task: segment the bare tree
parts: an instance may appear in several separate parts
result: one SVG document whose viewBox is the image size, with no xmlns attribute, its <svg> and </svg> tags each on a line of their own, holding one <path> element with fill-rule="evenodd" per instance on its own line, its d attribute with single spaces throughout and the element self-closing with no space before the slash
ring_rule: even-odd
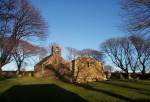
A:
<svg viewBox="0 0 150 102">
<path fill-rule="evenodd" d="M 87 56 L 95 59 L 101 61 L 103 61 L 103 56 L 104 54 L 100 51 L 99 51 L 92 49 L 84 49 L 80 51 L 79 54 L 81 56 Z"/>
<path fill-rule="evenodd" d="M 9 63 L 10 60 L 12 55 L 12 51 L 14 50 L 18 43 L 20 39 L 30 39 L 31 37 L 35 39 L 38 38 L 45 38 L 46 36 L 45 32 L 47 28 L 46 25 L 39 12 L 36 8 L 35 9 L 31 3 L 27 0 L 0 0 L 0 37 L 1 41 L 0 48 L 0 71 L 2 67 L 3 66 L 8 63 Z M 7 41 L 7 45 L 6 43 Z"/>
<path fill-rule="evenodd" d="M 21 70 L 22 66 L 25 61 L 25 59 L 29 58 L 30 57 L 31 58 L 33 56 L 39 55 L 37 54 L 40 53 L 41 48 L 38 46 L 36 46 L 28 42 L 22 40 L 20 41 L 19 42 L 19 43 L 17 47 L 15 47 L 15 49 L 13 51 L 13 57 L 16 63 L 18 68 L 18 72 L 19 72 L 18 74 L 20 74 L 20 70 Z"/>
<path fill-rule="evenodd" d="M 124 21 L 125 25 L 125 26 L 129 32 L 135 33 L 136 31 L 136 35 L 138 31 L 139 34 L 144 33 L 144 35 L 149 35 L 149 37 L 150 37 L 149 33 L 150 35 L 150 1 L 148 0 L 122 0 L 121 3 L 121 7 L 123 11 L 121 14 L 124 16 L 123 18 L 125 22 Z"/>
<path fill-rule="evenodd" d="M 67 55 L 68 59 L 69 60 L 71 60 L 69 61 L 76 59 L 74 58 L 78 57 L 79 53 L 79 50 L 75 49 L 76 48 L 67 47 L 66 48 L 68 52 L 68 57 Z"/>
<path fill-rule="evenodd" d="M 135 53 L 137 53 L 138 60 L 138 64 L 137 62 L 139 69 L 140 69 L 142 74 L 145 75 L 148 70 L 149 70 L 150 64 L 150 41 L 147 39 L 143 39 L 145 38 L 141 36 L 137 36 L 133 35 L 135 36 L 130 36 L 130 42 L 131 40 L 133 47 L 134 45 L 135 51 Z"/>
<path fill-rule="evenodd" d="M 10 50 L 10 49 L 13 44 L 13 43 L 10 42 L 9 38 L 0 38 L 0 73 L 1 71 L 1 67 L 10 62 L 12 61 L 10 60 L 11 58 L 12 57 L 7 55 L 12 54 Z"/>
<path fill-rule="evenodd" d="M 104 69 L 107 73 L 108 71 L 112 72 L 113 71 L 113 67 L 110 65 L 106 65 L 105 64 Z"/>
<path fill-rule="evenodd" d="M 121 69 L 127 74 L 129 73 L 129 69 L 130 61 L 128 60 L 129 58 L 128 54 L 129 50 L 129 45 L 126 40 L 126 38 L 111 38 L 113 39 L 109 39 L 104 42 L 103 42 L 101 46 L 103 51 L 107 54 L 115 65 Z"/>
<path fill-rule="evenodd" d="M 129 38 L 128 37 L 124 37 L 119 39 L 122 41 L 118 42 L 118 44 L 119 42 L 124 51 L 124 56 L 125 58 L 124 59 L 127 63 L 127 67 L 129 67 L 129 68 L 132 72 L 134 75 L 137 69 L 138 63 L 138 59 L 137 54 L 134 47 L 131 42 Z"/>
<path fill-rule="evenodd" d="M 46 58 L 46 56 L 48 52 L 46 48 L 42 47 L 40 47 L 39 50 L 38 54 L 37 52 L 38 56 L 38 61 L 41 61 L 45 56 Z"/>
<path fill-rule="evenodd" d="M 128 74 L 129 72 L 130 69 L 135 75 L 136 71 L 140 69 L 142 74 L 143 74 L 143 77 L 149 69 L 150 65 L 150 42 L 149 40 L 144 38 L 145 37 L 137 36 L 133 35 L 133 36 L 117 38 L 114 38 L 106 40 L 103 44 L 102 42 L 102 48 L 104 52 L 108 55 L 114 64 Z"/>
<path fill-rule="evenodd" d="M 85 56 L 93 58 L 100 61 L 103 61 L 103 56 L 104 56 L 103 52 L 92 49 L 84 49 L 80 50 L 73 48 L 69 47 L 65 48 L 68 50 L 69 54 L 68 53 L 68 58 L 69 60 L 73 60 L 78 57 Z"/>
</svg>

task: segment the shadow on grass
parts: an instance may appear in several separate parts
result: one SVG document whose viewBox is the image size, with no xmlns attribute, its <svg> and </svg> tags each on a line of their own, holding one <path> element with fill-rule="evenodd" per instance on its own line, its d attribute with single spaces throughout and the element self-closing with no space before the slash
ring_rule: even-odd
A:
<svg viewBox="0 0 150 102">
<path fill-rule="evenodd" d="M 106 82 L 102 81 L 99 83 L 110 84 L 108 85 L 118 86 L 124 88 L 128 88 L 142 94 L 146 95 L 150 95 L 150 91 L 145 89 L 138 88 L 129 86 L 123 84 L 115 83 L 108 82 L 104 81 Z"/>
<path fill-rule="evenodd" d="M 40 84 L 38 85 L 26 85 L 18 86 L 14 86 L 3 93 L 2 94 L 0 98 L 0 102 L 87 102 L 87 101 L 76 94 L 75 94 L 64 89 L 60 87 L 53 84 Z"/>
<path fill-rule="evenodd" d="M 9 78 L 1 77 L 0 76 L 0 81 L 4 81 L 5 80 Z"/>
<path fill-rule="evenodd" d="M 136 81 L 136 84 L 143 85 L 150 85 L 150 80 L 145 81 L 147 80 L 118 80 L 126 83 L 135 83 Z"/>
<path fill-rule="evenodd" d="M 100 89 L 93 88 L 93 87 L 87 84 L 81 84 L 83 85 L 78 85 L 86 89 L 92 90 L 95 91 L 100 92 L 113 97 L 123 100 L 130 102 L 134 101 L 133 100 L 129 98 L 122 96 L 118 94 L 116 94 L 112 92 Z"/>
<path fill-rule="evenodd" d="M 104 93 L 105 94 L 116 98 L 122 100 L 129 102 L 150 102 L 150 100 L 144 99 L 140 99 L 134 100 L 127 97 L 123 96 L 119 94 L 113 93 L 115 92 L 107 91 L 102 89 L 98 89 L 94 88 L 91 86 L 87 84 L 79 84 L 78 86 L 82 87 L 86 89 L 98 92 Z"/>
</svg>

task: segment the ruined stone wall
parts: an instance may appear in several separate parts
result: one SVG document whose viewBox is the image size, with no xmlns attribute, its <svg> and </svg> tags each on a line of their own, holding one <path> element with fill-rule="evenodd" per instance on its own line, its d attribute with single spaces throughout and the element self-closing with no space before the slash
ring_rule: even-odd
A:
<svg viewBox="0 0 150 102">
<path fill-rule="evenodd" d="M 73 61 L 72 60 L 73 70 L 73 78 L 75 82 L 80 83 L 90 82 L 95 81 L 104 80 L 105 75 L 104 73 L 103 64 L 100 62 L 92 58 L 90 58 L 82 57 L 77 59 Z"/>
</svg>

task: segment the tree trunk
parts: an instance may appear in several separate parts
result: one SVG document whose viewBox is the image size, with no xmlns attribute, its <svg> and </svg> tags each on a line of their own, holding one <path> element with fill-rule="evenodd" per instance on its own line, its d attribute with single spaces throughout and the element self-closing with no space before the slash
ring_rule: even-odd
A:
<svg viewBox="0 0 150 102">
<path fill-rule="evenodd" d="M 4 66 L 1 62 L 0 65 L 0 77 L 2 72 L 2 67 Z"/>
<path fill-rule="evenodd" d="M 142 79 L 144 79 L 145 78 L 146 70 L 145 71 L 146 68 L 143 64 L 143 68 L 141 72 L 142 74 Z"/>
<path fill-rule="evenodd" d="M 134 78 L 136 77 L 136 73 L 135 70 L 132 70 L 132 74 Z"/>
<path fill-rule="evenodd" d="M 2 70 L 2 66 L 0 66 L 0 75 L 1 77 Z"/>
<path fill-rule="evenodd" d="M 135 75 L 135 70 L 134 71 L 133 69 L 132 74 Z"/>
<path fill-rule="evenodd" d="M 126 72 L 125 78 L 128 79 L 128 75 L 129 75 L 128 69 L 126 69 L 125 74 Z"/>
<path fill-rule="evenodd" d="M 21 64 L 19 64 L 17 65 L 18 69 L 18 75 L 21 74 Z"/>
</svg>

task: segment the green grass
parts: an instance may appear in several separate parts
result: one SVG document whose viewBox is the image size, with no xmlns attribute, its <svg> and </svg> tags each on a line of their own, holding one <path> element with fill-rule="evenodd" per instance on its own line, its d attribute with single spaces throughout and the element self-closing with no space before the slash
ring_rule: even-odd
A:
<svg viewBox="0 0 150 102">
<path fill-rule="evenodd" d="M 45 85 L 50 85 L 57 86 L 56 91 L 54 89 L 52 92 L 51 90 L 55 88 L 50 89 L 52 88 L 50 86 L 49 90 L 46 89 L 44 92 L 46 92 L 47 94 L 51 91 L 51 92 L 52 95 L 53 93 L 57 95 L 58 93 L 64 93 L 63 96 L 65 98 L 70 97 L 71 99 L 72 95 L 74 97 L 81 98 L 87 101 L 94 102 L 150 102 L 150 81 L 146 80 L 134 81 L 129 81 L 113 80 L 109 81 L 93 82 L 92 83 L 76 85 L 59 81 L 46 78 L 39 78 L 29 77 L 25 77 L 23 78 L 13 78 L 4 80 L 0 80 L 0 93 L 2 94 L 8 92 L 9 89 L 17 85 L 17 87 L 20 86 L 24 87 L 33 85 L 38 85 L 38 86 L 42 84 Z M 41 90 L 40 92 L 43 92 L 42 89 L 43 91 L 42 87 L 37 89 L 33 88 L 37 91 L 37 90 Z M 30 89 L 31 90 L 32 90 L 31 86 Z M 64 90 L 64 92 L 61 91 L 62 90 Z M 28 90 L 29 89 L 24 89 L 26 90 Z M 54 101 L 55 100 L 51 101 L 54 102 Z M 60 90 L 60 92 L 58 91 L 59 90 Z M 32 86 L 34 87 L 36 86 Z M 21 88 L 23 89 L 25 88 Z M 66 96 L 65 94 L 66 92 Z M 51 97 L 50 99 L 52 99 Z"/>
</svg>

